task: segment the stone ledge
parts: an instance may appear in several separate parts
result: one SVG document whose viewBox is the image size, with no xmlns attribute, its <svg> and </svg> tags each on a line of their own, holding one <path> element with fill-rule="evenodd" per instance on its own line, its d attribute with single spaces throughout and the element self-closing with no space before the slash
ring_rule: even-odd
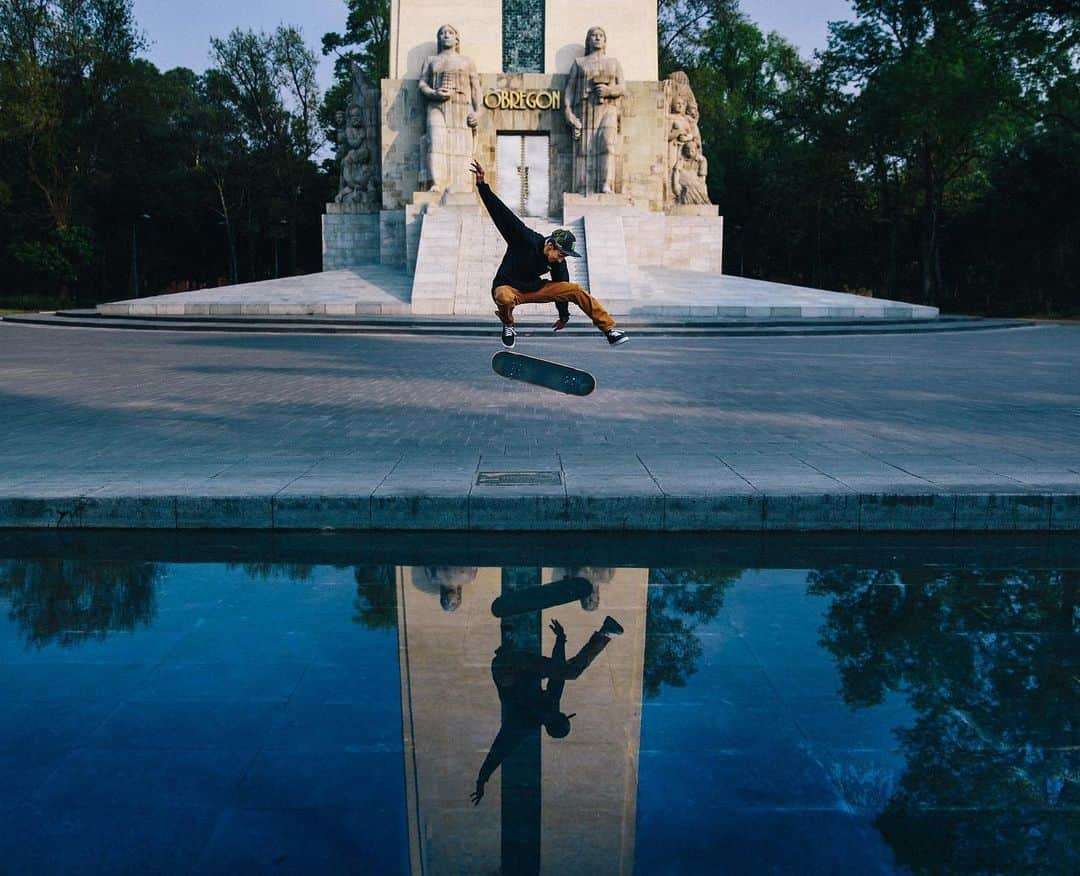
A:
<svg viewBox="0 0 1080 876">
<path fill-rule="evenodd" d="M 1080 493 L 997 494 L 964 492 L 925 494 L 861 493 L 780 493 L 673 495 L 651 492 L 546 494 L 534 491 L 526 495 L 493 493 L 428 495 L 386 492 L 324 495 L 313 489 L 302 494 L 160 495 L 88 488 L 83 490 L 51 490 L 45 496 L 28 489 L 0 494 L 0 528 L 55 529 L 275 529 L 539 531 L 899 531 L 975 532 L 998 531 L 1080 531 Z"/>
</svg>

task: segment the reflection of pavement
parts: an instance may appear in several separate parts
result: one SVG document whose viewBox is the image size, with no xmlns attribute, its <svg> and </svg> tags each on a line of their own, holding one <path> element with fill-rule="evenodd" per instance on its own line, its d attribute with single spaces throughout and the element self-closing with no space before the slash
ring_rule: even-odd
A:
<svg viewBox="0 0 1080 876">
<path fill-rule="evenodd" d="M 0 524 L 296 527 L 538 527 L 747 528 L 778 527 L 977 529 L 1080 526 L 1080 463 L 1074 441 L 1080 398 L 1080 327 L 1056 326 L 1001 332 L 892 337 L 645 339 L 613 352 L 599 338 L 528 339 L 528 352 L 572 362 L 597 374 L 600 390 L 583 400 L 499 381 L 489 372 L 491 342 L 440 338 L 277 336 L 54 330 L 0 323 L 5 441 L 0 453 Z M 477 471 L 562 471 L 562 485 L 476 486 Z"/>
<path fill-rule="evenodd" d="M 451 614 L 442 610 L 436 597 L 412 585 L 418 569 L 402 568 L 399 610 L 411 853 L 414 872 L 445 872 L 498 872 L 512 853 L 519 867 L 524 836 L 534 836 L 531 848 L 543 873 L 596 872 L 633 872 L 638 746 L 640 726 L 647 578 L 646 569 L 619 569 L 605 586 L 603 608 L 618 617 L 626 632 L 611 643 L 579 678 L 567 683 L 561 709 L 576 713 L 570 735 L 557 740 L 540 733 L 531 783 L 527 775 L 530 760 L 518 761 L 513 774 L 516 796 L 529 785 L 539 788 L 539 810 L 535 798 L 507 800 L 503 768 L 495 772 L 478 807 L 469 802 L 479 768 L 503 721 L 500 699 L 491 676 L 491 657 L 501 643 L 500 622 L 490 614 L 491 601 L 503 591 L 503 569 L 482 567 L 466 589 L 460 608 Z M 565 626 L 571 653 L 587 640 L 603 618 L 572 603 L 544 612 L 538 650 L 550 655 L 555 639 L 547 623 L 555 617 Z M 552 580 L 552 569 L 536 570 L 543 582 Z M 533 819 L 532 825 L 506 824 L 506 819 Z M 508 849 L 509 836 L 517 844 Z"/>
</svg>

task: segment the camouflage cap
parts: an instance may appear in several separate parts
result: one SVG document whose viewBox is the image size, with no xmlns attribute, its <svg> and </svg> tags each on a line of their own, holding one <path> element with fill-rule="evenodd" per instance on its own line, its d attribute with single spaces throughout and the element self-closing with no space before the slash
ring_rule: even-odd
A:
<svg viewBox="0 0 1080 876">
<path fill-rule="evenodd" d="M 563 228 L 558 228 L 551 233 L 550 239 L 557 249 L 565 255 L 580 258 L 580 254 L 573 249 L 576 239 L 573 233 L 567 229 Z"/>
</svg>

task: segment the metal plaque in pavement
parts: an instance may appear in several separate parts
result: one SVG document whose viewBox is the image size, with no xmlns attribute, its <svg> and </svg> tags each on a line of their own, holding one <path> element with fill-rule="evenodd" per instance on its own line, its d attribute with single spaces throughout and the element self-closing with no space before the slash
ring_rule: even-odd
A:
<svg viewBox="0 0 1080 876">
<path fill-rule="evenodd" d="M 475 485 L 505 486 L 562 485 L 561 471 L 514 471 L 510 472 L 488 471 L 480 471 Z"/>
</svg>

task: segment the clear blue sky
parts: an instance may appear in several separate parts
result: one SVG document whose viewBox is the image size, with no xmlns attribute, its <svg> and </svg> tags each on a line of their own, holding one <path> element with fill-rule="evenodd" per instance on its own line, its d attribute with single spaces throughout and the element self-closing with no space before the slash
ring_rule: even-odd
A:
<svg viewBox="0 0 1080 876">
<path fill-rule="evenodd" d="M 135 16 L 149 42 L 148 56 L 161 70 L 181 65 L 202 72 L 209 64 L 209 37 L 223 36 L 235 27 L 269 31 L 282 22 L 300 27 L 307 43 L 318 51 L 323 33 L 343 30 L 346 14 L 345 0 L 134 0 Z M 764 29 L 778 31 L 808 55 L 815 49 L 825 47 L 827 21 L 849 17 L 850 7 L 848 0 L 740 0 L 743 11 Z M 332 78 L 332 59 L 324 59 L 320 71 L 320 81 L 324 90 Z"/>
</svg>

